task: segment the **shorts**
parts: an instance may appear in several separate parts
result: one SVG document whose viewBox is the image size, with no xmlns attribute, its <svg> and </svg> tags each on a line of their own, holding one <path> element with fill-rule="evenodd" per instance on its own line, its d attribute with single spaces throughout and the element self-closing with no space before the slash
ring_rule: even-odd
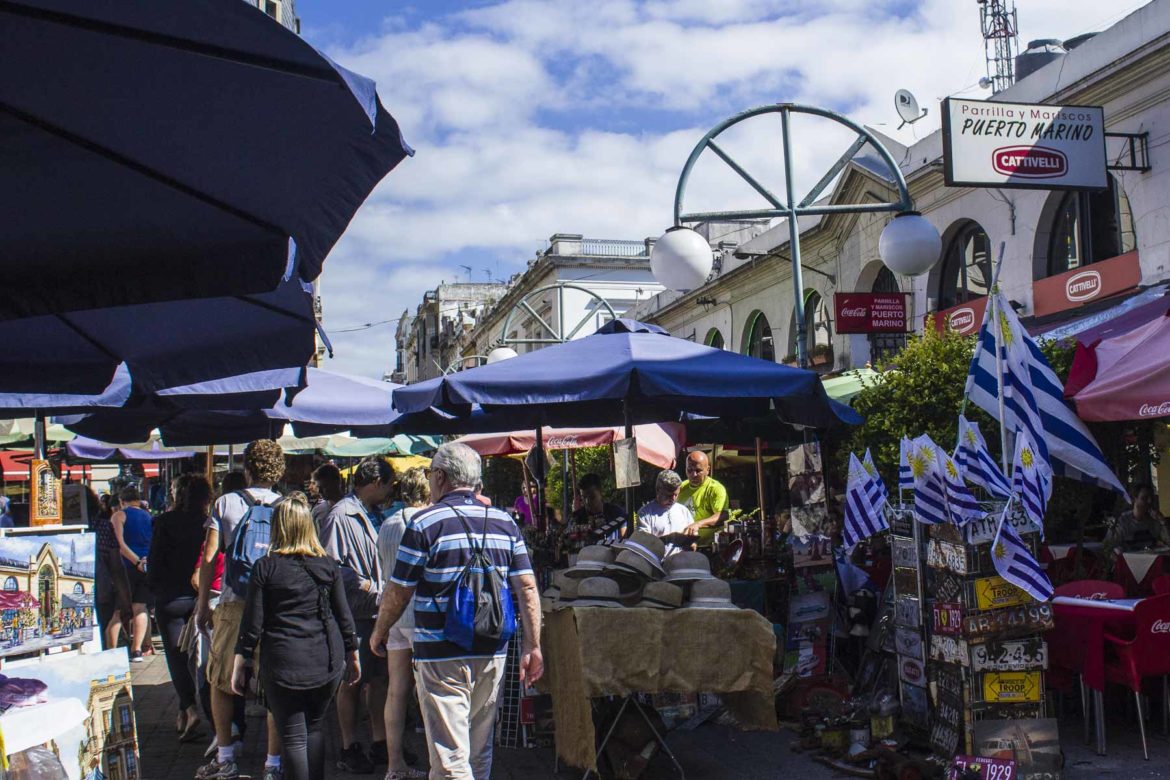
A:
<svg viewBox="0 0 1170 780">
<path fill-rule="evenodd" d="M 146 604 L 150 602 L 151 598 L 151 592 L 147 580 L 146 574 L 136 568 L 122 567 L 125 569 L 128 585 L 129 597 L 131 604 Z"/>
<path fill-rule="evenodd" d="M 386 660 L 375 655 L 370 647 L 369 640 L 375 625 L 375 619 L 354 619 L 355 627 L 358 638 L 359 661 L 361 668 L 363 682 L 375 679 L 384 679 L 388 677 L 388 670 Z"/>
<path fill-rule="evenodd" d="M 214 687 L 224 693 L 231 693 L 231 684 L 237 640 L 246 602 L 240 601 L 221 602 L 214 609 L 212 623 L 212 644 L 207 666 L 207 680 Z M 259 667 L 259 648 L 253 663 L 253 676 L 258 675 Z"/>
<path fill-rule="evenodd" d="M 386 640 L 385 646 L 388 651 L 411 650 L 413 646 L 413 638 L 414 626 L 402 626 L 402 619 L 389 630 Z"/>
</svg>

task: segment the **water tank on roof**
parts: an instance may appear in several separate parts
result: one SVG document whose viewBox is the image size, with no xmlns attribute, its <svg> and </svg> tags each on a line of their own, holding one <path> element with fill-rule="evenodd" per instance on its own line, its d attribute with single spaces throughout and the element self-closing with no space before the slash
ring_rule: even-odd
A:
<svg viewBox="0 0 1170 780">
<path fill-rule="evenodd" d="M 1071 51 L 1099 34 L 1096 32 L 1088 32 L 1076 36 L 1066 40 L 1062 44 L 1067 51 Z"/>
<path fill-rule="evenodd" d="M 1015 78 L 1017 82 L 1025 78 L 1041 68 L 1065 55 L 1067 51 L 1059 39 L 1040 39 L 1030 41 L 1026 50 L 1017 56 L 1015 62 Z"/>
</svg>

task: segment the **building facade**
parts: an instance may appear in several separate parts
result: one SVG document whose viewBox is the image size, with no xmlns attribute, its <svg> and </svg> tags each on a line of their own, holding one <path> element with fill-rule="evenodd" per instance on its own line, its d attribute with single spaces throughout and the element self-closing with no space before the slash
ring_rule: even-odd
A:
<svg viewBox="0 0 1170 780">
<path fill-rule="evenodd" d="M 396 367 L 389 377 L 391 381 L 403 384 L 421 381 L 441 375 L 453 364 L 459 363 L 465 335 L 475 329 L 479 320 L 507 291 L 507 285 L 496 283 L 444 283 L 426 292 L 413 317 L 406 311 L 399 322 L 396 333 Z"/>
<path fill-rule="evenodd" d="M 243 0 L 262 11 L 285 27 L 299 35 L 300 31 L 300 18 L 296 15 L 295 0 Z"/>
<path fill-rule="evenodd" d="M 886 138 L 884 144 L 899 164 L 917 208 L 942 235 L 942 255 L 931 273 L 916 278 L 896 277 L 878 259 L 878 239 L 890 214 L 838 215 L 810 218 L 800 226 L 808 348 L 814 365 L 824 372 L 881 363 L 898 349 L 903 338 L 897 335 L 842 335 L 836 332 L 832 304 L 834 292 L 909 292 L 914 329 L 946 323 L 963 333 L 974 333 L 980 325 L 996 254 L 1004 247 L 1000 286 L 1029 326 L 1044 331 L 1170 281 L 1170 188 L 1165 140 L 1170 124 L 1170 0 L 1156 0 L 1102 33 L 1067 42 L 1069 50 L 994 97 L 1007 102 L 1103 106 L 1107 133 L 1135 135 L 1139 138 L 1108 137 L 1109 187 L 1105 192 L 1082 192 L 946 187 L 942 167 L 943 144 L 940 130 L 908 147 Z M 787 225 L 782 222 L 736 248 L 707 284 L 685 295 L 665 292 L 640 305 L 637 316 L 661 324 L 674 334 L 777 361 L 793 360 L 796 349 Z M 863 148 L 842 173 L 827 201 L 841 203 L 894 198 L 892 177 L 872 148 Z"/>
<path fill-rule="evenodd" d="M 104 680 L 91 681 L 87 706 L 90 716 L 86 723 L 86 735 L 79 748 L 79 763 L 88 777 L 97 769 L 106 780 L 139 780 L 138 753 L 131 674 L 127 672 L 121 675 L 110 675 Z"/>
</svg>

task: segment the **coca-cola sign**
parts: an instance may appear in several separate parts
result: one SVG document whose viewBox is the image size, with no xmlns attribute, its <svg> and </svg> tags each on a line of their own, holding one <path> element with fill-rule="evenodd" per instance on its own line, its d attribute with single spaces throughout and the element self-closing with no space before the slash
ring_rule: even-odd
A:
<svg viewBox="0 0 1170 780">
<path fill-rule="evenodd" d="M 1016 178 L 1035 179 L 1053 178 L 1064 175 L 1068 168 L 1068 157 L 1061 151 L 1041 146 L 1009 146 L 996 149 L 992 155 L 993 168 L 998 173 Z"/>
<path fill-rule="evenodd" d="M 834 298 L 837 332 L 842 334 L 857 333 L 903 333 L 909 330 L 909 295 L 905 293 L 857 293 L 835 293 Z"/>
<path fill-rule="evenodd" d="M 1152 625 L 1150 630 L 1152 634 L 1170 634 L 1170 621 L 1161 619 L 1157 619 Z"/>
<path fill-rule="evenodd" d="M 1165 401 L 1157 404 L 1142 404 L 1139 409 L 1139 416 L 1144 418 L 1147 417 L 1161 417 L 1170 416 L 1170 401 Z"/>
</svg>

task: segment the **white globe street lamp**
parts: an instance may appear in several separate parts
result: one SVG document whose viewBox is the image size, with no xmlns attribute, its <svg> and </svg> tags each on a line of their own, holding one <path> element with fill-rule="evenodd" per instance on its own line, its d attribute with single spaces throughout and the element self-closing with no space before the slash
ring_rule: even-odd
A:
<svg viewBox="0 0 1170 780">
<path fill-rule="evenodd" d="M 650 255 L 650 267 L 655 280 L 668 289 L 685 293 L 700 287 L 710 275 L 713 264 L 713 255 L 709 243 L 697 232 L 689 228 L 678 226 L 669 229 L 655 242 Z"/>
<path fill-rule="evenodd" d="M 509 347 L 497 347 L 489 352 L 486 361 L 488 365 L 512 358 L 517 357 L 518 353 L 513 349 Z"/>
<path fill-rule="evenodd" d="M 918 276 L 931 270 L 938 261 L 941 253 L 941 238 L 934 226 L 917 212 L 908 211 L 897 214 L 884 228 L 879 239 L 879 256 L 886 267 L 896 274 L 907 276 Z"/>
</svg>

